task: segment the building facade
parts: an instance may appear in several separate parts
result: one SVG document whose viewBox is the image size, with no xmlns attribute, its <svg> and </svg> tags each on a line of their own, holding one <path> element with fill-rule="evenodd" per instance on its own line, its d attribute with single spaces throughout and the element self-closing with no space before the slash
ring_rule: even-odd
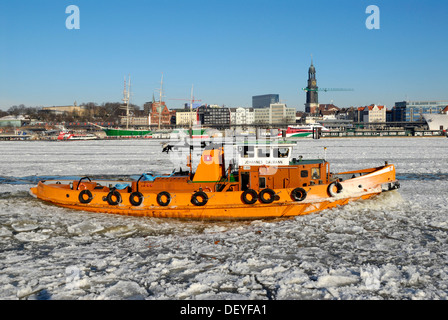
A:
<svg viewBox="0 0 448 320">
<path fill-rule="evenodd" d="M 271 104 L 278 103 L 279 101 L 279 95 L 277 94 L 264 94 L 266 95 L 261 95 L 253 96 L 252 99 L 252 108 L 268 108 Z"/>
<path fill-rule="evenodd" d="M 206 126 L 212 126 L 220 128 L 228 128 L 230 125 L 230 109 L 226 107 L 212 106 L 200 106 L 197 110 L 197 116 L 198 124 Z"/>
<path fill-rule="evenodd" d="M 131 116 L 127 118 L 126 116 L 119 116 L 120 122 L 121 125 L 138 126 L 147 126 L 151 125 L 151 119 L 149 116 L 143 117 L 139 117 Z"/>
<path fill-rule="evenodd" d="M 359 112 L 358 119 L 359 122 L 374 123 L 380 123 L 385 122 L 387 121 L 386 112 L 386 107 L 384 106 L 378 106 L 374 104 L 372 105 L 358 108 Z"/>
<path fill-rule="evenodd" d="M 149 113 L 150 121 L 151 125 L 159 125 L 157 126 L 170 125 L 171 123 L 171 114 L 168 108 L 165 103 L 166 102 L 161 101 L 163 102 L 154 102 L 150 103 L 149 109 Z"/>
<path fill-rule="evenodd" d="M 408 101 L 396 102 L 394 107 L 392 109 L 392 117 L 393 121 L 398 122 L 412 122 L 425 121 L 423 115 L 426 114 L 441 113 L 444 108 L 448 105 L 448 100 L 441 101 Z"/>
<path fill-rule="evenodd" d="M 42 112 L 44 112 L 54 114 L 74 114 L 83 115 L 87 114 L 89 110 L 87 106 L 78 106 L 76 102 L 75 102 L 73 106 L 61 106 L 43 107 L 41 111 Z"/>
<path fill-rule="evenodd" d="M 288 108 L 285 104 L 279 103 L 275 103 L 271 104 L 269 108 L 254 109 L 254 123 L 259 124 L 294 124 L 296 121 L 296 108 Z"/>
<path fill-rule="evenodd" d="M 197 125 L 198 121 L 197 120 L 197 114 L 196 110 L 191 111 L 189 110 L 181 109 L 183 110 L 177 110 L 176 113 L 176 125 L 179 126 L 184 126 Z"/>
<path fill-rule="evenodd" d="M 255 119 L 255 115 L 254 108 L 246 108 L 241 107 L 237 108 L 230 108 L 231 124 L 234 125 L 249 125 L 254 123 Z"/>
</svg>

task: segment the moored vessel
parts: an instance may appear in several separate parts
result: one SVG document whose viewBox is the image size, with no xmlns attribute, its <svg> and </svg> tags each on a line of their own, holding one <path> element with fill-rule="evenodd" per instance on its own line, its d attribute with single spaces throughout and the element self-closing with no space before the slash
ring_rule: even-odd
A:
<svg viewBox="0 0 448 320">
<path fill-rule="evenodd" d="M 126 84 L 126 78 L 124 81 L 123 99 L 124 104 L 121 108 L 125 110 L 126 112 L 125 118 L 126 122 L 126 128 L 119 128 L 105 127 L 94 125 L 98 127 L 103 130 L 107 137 L 123 138 L 132 137 L 141 137 L 148 136 L 153 132 L 149 127 L 149 117 L 148 120 L 148 129 L 141 129 L 129 128 L 130 114 L 130 104 L 131 90 L 130 85 L 131 79 L 129 78 L 128 88 Z"/>
<path fill-rule="evenodd" d="M 287 130 L 285 132 L 285 137 L 288 138 L 302 138 L 321 136 L 319 135 L 323 132 L 327 132 L 330 130 L 325 127 L 319 124 L 310 124 L 312 125 L 298 126 L 288 126 Z M 279 136 L 282 136 L 283 133 L 280 133 Z"/>
<path fill-rule="evenodd" d="M 399 187 L 399 183 L 396 179 L 394 165 L 386 163 L 380 167 L 337 173 L 330 173 L 330 163 L 323 159 L 312 159 L 292 158 L 294 144 L 288 143 L 273 142 L 236 145 L 237 163 L 226 162 L 223 144 L 211 144 L 205 147 L 195 171 L 190 161 L 188 170 L 175 171 L 167 175 L 142 174 L 139 178 L 127 181 L 93 180 L 87 176 L 74 180 L 56 180 L 40 181 L 37 186 L 30 189 L 30 193 L 39 199 L 59 206 L 86 211 L 139 216 L 194 219 L 256 219 L 288 217 L 307 214 L 348 204 L 353 201 L 367 199 Z"/>
</svg>

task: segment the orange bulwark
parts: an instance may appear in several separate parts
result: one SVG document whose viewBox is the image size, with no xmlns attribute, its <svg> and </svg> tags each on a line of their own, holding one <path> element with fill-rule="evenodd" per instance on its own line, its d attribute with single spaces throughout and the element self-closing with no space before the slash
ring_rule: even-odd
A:
<svg viewBox="0 0 448 320">
<path fill-rule="evenodd" d="M 238 167 L 225 166 L 223 146 L 211 145 L 203 151 L 200 162 L 195 172 L 174 172 L 170 175 L 155 177 L 145 173 L 136 181 L 92 181 L 88 176 L 75 181 L 56 180 L 39 182 L 37 187 L 31 188 L 30 193 L 40 199 L 60 206 L 79 210 L 137 216 L 196 219 L 255 219 L 288 217 L 307 214 L 344 205 L 352 201 L 368 199 L 386 191 L 398 188 L 399 184 L 395 177 L 395 166 L 388 164 L 375 168 L 332 174 L 329 169 L 329 163 L 321 159 L 313 160 L 291 159 L 293 144 L 277 144 L 265 145 L 246 145 L 238 146 Z"/>
</svg>

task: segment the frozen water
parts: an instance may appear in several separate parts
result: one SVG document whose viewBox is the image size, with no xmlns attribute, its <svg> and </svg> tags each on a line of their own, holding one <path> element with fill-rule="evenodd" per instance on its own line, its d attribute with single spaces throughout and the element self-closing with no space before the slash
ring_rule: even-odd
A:
<svg viewBox="0 0 448 320">
<path fill-rule="evenodd" d="M 303 155 L 305 159 L 327 157 L 333 172 L 379 166 L 387 161 L 396 165 L 402 188 L 374 199 L 311 215 L 289 219 L 228 222 L 185 221 L 87 213 L 61 208 L 41 202 L 28 194 L 29 188 L 45 177 L 58 176 L 128 177 L 151 171 L 166 173 L 174 169 L 170 159 L 161 149 L 161 141 L 152 140 L 112 141 L 24 142 L 6 141 L 0 143 L 0 299 L 7 299 L 266 299 L 448 299 L 448 279 L 448 139 L 438 138 L 347 138 L 343 139 L 300 140 L 295 156 Z"/>
</svg>

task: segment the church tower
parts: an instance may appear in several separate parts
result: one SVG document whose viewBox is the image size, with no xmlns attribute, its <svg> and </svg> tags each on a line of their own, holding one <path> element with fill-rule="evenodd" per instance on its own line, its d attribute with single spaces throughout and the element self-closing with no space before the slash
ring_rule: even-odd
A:
<svg viewBox="0 0 448 320">
<path fill-rule="evenodd" d="M 316 114 L 318 111 L 318 89 L 316 79 L 316 70 L 314 66 L 313 67 L 313 62 L 311 59 L 311 65 L 308 71 L 308 84 L 306 90 L 306 97 L 305 112 L 312 114 Z"/>
</svg>

